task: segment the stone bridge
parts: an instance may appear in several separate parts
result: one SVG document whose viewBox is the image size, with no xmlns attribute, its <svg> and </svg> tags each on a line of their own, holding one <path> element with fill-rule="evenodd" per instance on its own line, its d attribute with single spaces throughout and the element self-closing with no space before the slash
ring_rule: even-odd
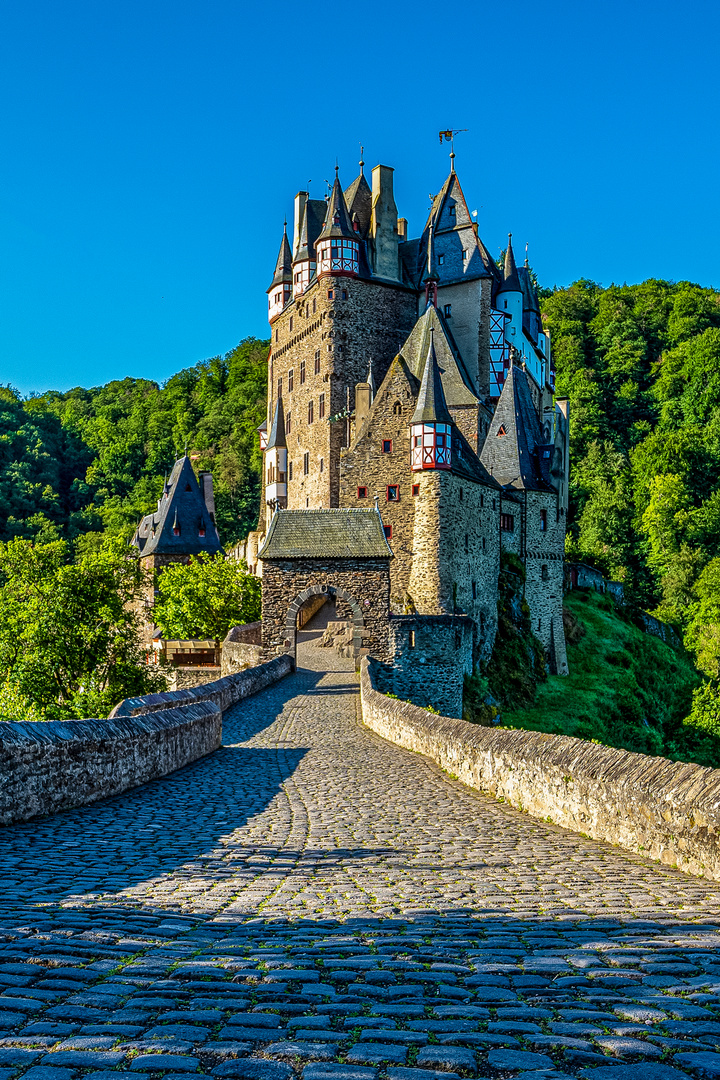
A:
<svg viewBox="0 0 720 1080">
<path fill-rule="evenodd" d="M 619 1080 L 720 1076 L 720 884 L 691 877 L 535 819 L 464 787 L 425 759 L 388 743 L 359 725 L 357 676 L 350 664 L 313 645 L 319 633 L 312 625 L 300 637 L 298 672 L 227 713 L 221 751 L 159 781 L 92 805 L 0 831 L 0 1080 L 116 1079 L 120 1072 L 176 1079 L 198 1073 L 244 1080 L 428 1080 L 463 1077 Z"/>
</svg>

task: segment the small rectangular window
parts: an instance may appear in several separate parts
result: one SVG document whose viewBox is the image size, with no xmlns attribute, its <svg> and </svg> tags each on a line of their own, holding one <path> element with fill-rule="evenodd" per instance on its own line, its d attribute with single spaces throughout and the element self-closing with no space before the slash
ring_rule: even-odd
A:
<svg viewBox="0 0 720 1080">
<path fill-rule="evenodd" d="M 327 296 L 328 294 L 328 299 L 333 299 L 333 290 L 329 290 Z"/>
<path fill-rule="evenodd" d="M 399 502 L 400 497 L 399 492 L 399 485 L 387 485 L 387 502 Z"/>
<path fill-rule="evenodd" d="M 440 266 L 444 265 L 445 259 L 445 255 L 441 253 L 438 257 L 438 265 Z"/>
<path fill-rule="evenodd" d="M 320 474 L 324 472 L 324 458 L 320 458 L 319 467 Z"/>
<path fill-rule="evenodd" d="M 541 565 L 541 580 L 545 581 L 549 580 L 549 573 L 547 565 Z"/>
<path fill-rule="evenodd" d="M 276 327 L 275 334 L 275 342 L 277 343 L 279 339 L 279 331 Z"/>
<path fill-rule="evenodd" d="M 419 496 L 420 490 L 420 485 L 418 484 L 413 484 L 412 487 L 412 496 L 415 497 L 415 496 Z"/>
<path fill-rule="evenodd" d="M 384 534 L 387 539 L 392 539 L 392 525 L 385 525 L 383 528 Z"/>
<path fill-rule="evenodd" d="M 443 312 L 446 319 L 451 318 L 452 308 L 452 304 L 445 304 L 444 307 Z"/>
<path fill-rule="evenodd" d="M 463 262 L 467 260 L 468 254 L 467 250 L 463 249 L 462 254 L 462 260 Z"/>
<path fill-rule="evenodd" d="M 365 486 L 358 486 L 357 491 L 357 498 L 368 498 L 368 488 Z"/>
<path fill-rule="evenodd" d="M 309 453 L 307 452 L 303 454 L 303 471 L 304 475 L 309 475 Z"/>
<path fill-rule="evenodd" d="M 472 581 L 471 586 L 472 584 L 472 596 L 473 600 L 477 599 L 477 585 L 476 581 Z"/>
<path fill-rule="evenodd" d="M 316 311 L 316 300 L 314 297 L 312 307 L 313 313 L 317 312 Z"/>
<path fill-rule="evenodd" d="M 482 539 L 482 548 L 484 552 L 486 549 L 486 539 L 484 536 Z"/>
<path fill-rule="evenodd" d="M 346 290 L 342 290 L 342 298 L 343 300 L 347 300 L 348 294 Z"/>
<path fill-rule="evenodd" d="M 323 393 L 319 395 L 319 418 L 322 419 L 325 417 L 325 394 Z"/>
<path fill-rule="evenodd" d="M 465 534 L 465 553 L 469 552 L 469 538 L 468 534 Z"/>
<path fill-rule="evenodd" d="M 481 508 L 484 507 L 484 496 L 482 493 L 480 496 L 480 506 Z"/>
<path fill-rule="evenodd" d="M 277 396 L 279 400 L 282 396 L 282 377 L 279 377 L 277 381 Z"/>
<path fill-rule="evenodd" d="M 540 531 L 547 531 L 547 514 L 546 510 L 540 510 Z"/>
<path fill-rule="evenodd" d="M 308 404 L 307 415 L 307 420 L 308 424 L 312 424 L 314 421 L 314 404 L 311 399 Z"/>
<path fill-rule="evenodd" d="M 501 531 L 512 532 L 514 531 L 514 516 L 509 514 L 501 514 Z"/>
<path fill-rule="evenodd" d="M 320 351 L 316 350 L 314 361 L 314 374 L 316 375 L 320 374 L 321 366 L 320 355 Z"/>
<path fill-rule="evenodd" d="M 301 385 L 305 383 L 306 376 L 306 372 L 305 361 L 303 360 L 300 364 L 300 383 Z"/>
<path fill-rule="evenodd" d="M 288 465 L 288 481 L 292 481 L 293 477 L 293 462 L 289 460 Z"/>
<path fill-rule="evenodd" d="M 288 412 L 286 420 L 286 433 L 290 435 L 292 428 L 292 423 L 291 414 L 292 413 Z"/>
<path fill-rule="evenodd" d="M 293 325 L 294 321 L 293 316 L 290 316 L 289 321 L 289 331 L 293 332 L 292 331 L 293 329 Z"/>
<path fill-rule="evenodd" d="M 392 453 L 392 440 L 382 440 L 382 453 Z"/>
<path fill-rule="evenodd" d="M 288 372 L 288 393 L 292 393 L 294 386 L 294 369 L 290 368 Z"/>
</svg>

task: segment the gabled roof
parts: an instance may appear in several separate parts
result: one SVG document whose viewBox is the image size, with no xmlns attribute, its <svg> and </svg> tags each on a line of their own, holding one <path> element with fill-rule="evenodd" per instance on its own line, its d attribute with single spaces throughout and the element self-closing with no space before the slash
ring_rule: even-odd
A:
<svg viewBox="0 0 720 1080">
<path fill-rule="evenodd" d="M 448 407 L 455 407 L 477 405 L 478 399 L 472 389 L 472 384 L 458 351 L 453 342 L 443 317 L 432 304 L 428 304 L 424 313 L 417 321 L 413 329 L 400 350 L 401 355 L 416 378 L 421 381 L 430 347 L 432 329 L 436 355 L 441 375 L 442 387 Z"/>
<path fill-rule="evenodd" d="M 322 240 L 333 238 L 348 238 L 357 239 L 352 227 L 345 200 L 338 177 L 336 168 L 336 174 L 327 207 L 323 228 L 317 239 Z"/>
<path fill-rule="evenodd" d="M 385 536 L 379 511 L 372 509 L 318 509 L 314 510 L 279 510 L 273 515 L 266 539 L 257 557 L 263 561 L 279 559 L 325 559 L 332 558 L 367 559 L 388 559 L 394 557 Z"/>
<path fill-rule="evenodd" d="M 312 200 L 308 199 L 305 203 L 303 208 L 299 234 L 298 248 L 293 257 L 293 262 L 315 260 L 315 243 L 322 229 L 327 207 L 324 200 Z"/>
<path fill-rule="evenodd" d="M 368 235 L 371 221 L 372 205 L 372 194 L 371 189 L 362 171 L 345 192 L 344 195 L 351 224 L 356 214 L 359 227 L 359 235 L 365 240 Z"/>
<path fill-rule="evenodd" d="M 210 516 L 189 458 L 185 455 L 176 462 L 155 512 L 143 518 L 131 542 L 140 556 L 155 554 L 214 554 L 222 551 L 217 530 Z M 204 530 L 205 536 L 201 537 L 199 533 Z"/>
<path fill-rule="evenodd" d="M 410 423 L 416 424 L 437 423 L 452 424 L 453 422 L 446 404 L 434 343 L 434 328 L 430 327 L 430 344 L 424 367 L 415 410 Z"/>
<path fill-rule="evenodd" d="M 267 291 L 269 291 L 276 286 L 285 283 L 292 284 L 292 258 L 291 251 L 287 235 L 287 223 L 285 223 L 284 232 L 280 247 L 273 278 Z"/>
<path fill-rule="evenodd" d="M 266 448 L 268 450 L 274 448 L 286 448 L 286 436 L 283 405 L 282 398 L 278 398 L 275 409 L 271 428 Z"/>
<path fill-rule="evenodd" d="M 537 451 L 543 444 L 539 419 L 533 403 L 526 372 L 513 362 L 504 385 L 480 456 L 481 461 L 493 477 L 503 485 L 522 490 L 551 490 L 542 476 Z"/>
<path fill-rule="evenodd" d="M 427 265 L 431 225 L 436 259 L 443 258 L 443 265 L 438 267 L 439 285 L 493 276 L 492 261 L 477 235 L 477 228 L 469 211 L 457 174 L 452 170 L 440 191 L 435 197 L 417 249 L 417 260 L 413 276 L 416 284 L 422 281 Z M 408 250 L 402 254 L 406 261 L 409 254 Z"/>
</svg>

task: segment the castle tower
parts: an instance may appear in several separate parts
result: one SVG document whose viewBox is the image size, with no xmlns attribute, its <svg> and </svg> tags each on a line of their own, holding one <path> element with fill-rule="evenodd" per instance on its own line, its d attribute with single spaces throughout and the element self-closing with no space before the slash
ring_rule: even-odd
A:
<svg viewBox="0 0 720 1080">
<path fill-rule="evenodd" d="M 506 315 L 505 334 L 507 343 L 522 352 L 523 310 L 523 294 L 514 257 L 512 245 L 512 235 L 510 232 L 504 261 L 503 280 L 496 297 L 497 308 Z"/>
<path fill-rule="evenodd" d="M 284 509 L 287 505 L 287 452 L 283 402 L 282 397 L 278 397 L 270 433 L 265 453 L 265 500 L 271 516 L 275 509 Z"/>
<path fill-rule="evenodd" d="M 451 465 L 451 438 L 452 420 L 446 404 L 434 343 L 434 328 L 430 328 L 431 337 L 429 353 L 423 374 L 416 407 L 411 423 L 411 466 L 413 471 L 422 471 L 428 469 L 449 469 Z"/>
<path fill-rule="evenodd" d="M 327 209 L 324 226 L 316 241 L 316 265 L 318 278 L 328 275 L 347 275 L 357 277 L 359 270 L 359 239 L 350 222 L 344 196 L 338 178 L 338 166 Z"/>
<path fill-rule="evenodd" d="M 292 256 L 287 235 L 287 222 L 285 222 L 283 237 L 281 243 L 274 275 L 268 290 L 268 319 L 271 325 L 289 301 L 292 290 Z"/>
</svg>

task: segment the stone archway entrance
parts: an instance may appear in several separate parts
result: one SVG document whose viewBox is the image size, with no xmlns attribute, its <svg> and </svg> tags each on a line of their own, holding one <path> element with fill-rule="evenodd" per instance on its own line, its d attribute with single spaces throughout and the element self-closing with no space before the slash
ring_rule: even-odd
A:
<svg viewBox="0 0 720 1080">
<path fill-rule="evenodd" d="M 356 659 L 361 655 L 360 651 L 363 645 L 364 620 L 360 603 L 343 588 L 324 583 L 310 586 L 301 592 L 290 605 L 285 624 L 285 652 L 291 654 L 295 662 L 297 657 L 297 648 L 298 616 L 301 609 L 306 602 L 314 597 L 323 597 L 329 600 L 335 600 L 339 597 L 347 602 L 350 608 L 353 631 L 353 643 L 354 655 Z"/>
</svg>

